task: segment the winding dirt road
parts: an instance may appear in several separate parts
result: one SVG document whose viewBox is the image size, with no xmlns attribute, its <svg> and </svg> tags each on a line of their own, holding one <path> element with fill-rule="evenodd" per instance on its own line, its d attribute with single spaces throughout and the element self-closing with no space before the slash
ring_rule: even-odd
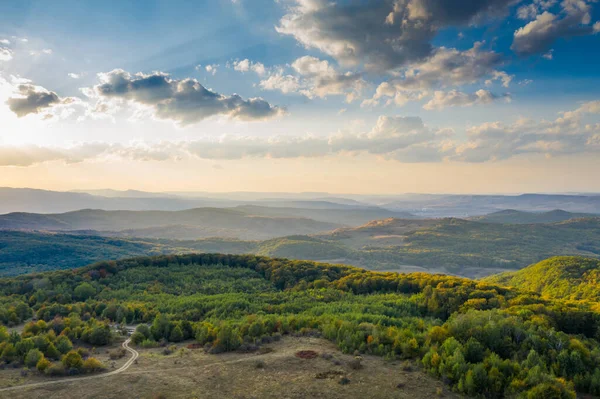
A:
<svg viewBox="0 0 600 399">
<path fill-rule="evenodd" d="M 36 383 L 21 385 L 10 387 L 0 389 L 0 392 L 10 391 L 14 390 L 40 387 L 48 385 L 82 381 L 93 379 L 109 377 L 123 372 L 129 368 L 138 357 L 139 353 L 134 349 L 128 346 L 131 340 L 132 339 L 127 339 L 122 345 L 122 347 L 132 354 L 131 358 L 121 367 L 119 369 L 106 373 L 88 376 L 80 377 L 64 378 L 64 379 L 49 381 Z"/>
</svg>

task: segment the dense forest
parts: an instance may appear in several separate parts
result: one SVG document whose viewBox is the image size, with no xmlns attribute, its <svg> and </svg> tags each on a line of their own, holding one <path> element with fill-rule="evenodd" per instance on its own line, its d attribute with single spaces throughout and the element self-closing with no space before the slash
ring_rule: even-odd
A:
<svg viewBox="0 0 600 399">
<path fill-rule="evenodd" d="M 2 361 L 26 363 L 29 352 L 38 350 L 52 363 L 59 355 L 46 352 L 52 343 L 65 335 L 73 345 L 82 342 L 100 346 L 109 339 L 104 332 L 108 322 L 140 324 L 132 339 L 137 345 L 147 347 L 193 339 L 211 353 L 236 350 L 249 350 L 262 342 L 277 339 L 286 334 L 320 335 L 336 343 L 342 351 L 374 354 L 390 359 L 415 359 L 425 371 L 446 381 L 455 391 L 469 395 L 490 397 L 519 396 L 527 398 L 574 398 L 576 392 L 600 395 L 600 315 L 595 311 L 593 302 L 552 300 L 535 293 L 445 275 L 380 273 L 344 266 L 243 255 L 197 254 L 101 262 L 81 269 L 53 272 L 0 279 L 0 319 L 6 326 L 21 323 L 32 317 L 37 321 L 28 322 L 21 337 L 0 333 Z M 16 349 L 17 343 L 30 341 L 25 348 Z"/>
<path fill-rule="evenodd" d="M 562 256 L 548 259 L 515 272 L 504 273 L 486 278 L 487 282 L 515 287 L 520 289 L 539 292 L 543 297 L 573 300 L 581 300 L 600 301 L 600 260 L 580 257 L 566 257 Z"/>
</svg>

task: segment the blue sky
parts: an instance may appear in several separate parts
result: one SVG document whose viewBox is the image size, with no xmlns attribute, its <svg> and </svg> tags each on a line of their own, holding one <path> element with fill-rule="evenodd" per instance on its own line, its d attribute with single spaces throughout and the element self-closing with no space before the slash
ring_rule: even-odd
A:
<svg viewBox="0 0 600 399">
<path fill-rule="evenodd" d="M 348 192 L 398 192 L 433 191 L 490 192 L 547 191 L 600 190 L 587 171 L 600 168 L 599 88 L 600 84 L 600 6 L 591 0 L 484 0 L 480 2 L 433 0 L 326 1 L 320 0 L 214 0 L 208 1 L 3 2 L 0 23 L 0 115 L 6 123 L 0 131 L 0 185 L 69 189 L 73 186 L 157 189 L 301 191 L 310 190 Z M 523 173 L 523 182 L 505 176 L 535 164 L 540 170 L 535 174 Z M 191 170 L 202 171 L 202 179 L 191 181 L 180 178 Z M 158 184 L 147 175 L 158 169 L 167 182 Z M 390 178 L 408 173 L 423 178 L 390 182 Z M 132 172 L 126 177 L 110 172 L 117 164 Z M 545 181 L 564 169 L 563 183 Z M 499 176 L 495 185 L 486 182 L 490 175 Z"/>
</svg>

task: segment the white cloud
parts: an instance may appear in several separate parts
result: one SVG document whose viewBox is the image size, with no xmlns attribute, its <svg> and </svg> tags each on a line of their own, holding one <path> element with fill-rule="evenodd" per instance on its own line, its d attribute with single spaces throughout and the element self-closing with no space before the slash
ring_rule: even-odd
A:
<svg viewBox="0 0 600 399">
<path fill-rule="evenodd" d="M 367 85 L 361 74 L 351 72 L 339 73 L 328 61 L 309 56 L 304 56 L 297 59 L 289 66 L 278 66 L 268 69 L 268 75 L 258 85 L 264 90 L 277 90 L 285 94 L 298 93 L 310 98 L 324 98 L 330 96 L 344 95 L 347 102 L 351 102 L 360 97 L 363 90 Z M 245 68 L 249 64 L 242 64 L 238 66 Z"/>
<path fill-rule="evenodd" d="M 428 127 L 419 117 L 399 117 L 381 116 L 370 130 L 359 132 L 341 131 L 328 136 L 273 136 L 269 137 L 235 136 L 206 137 L 191 141 L 166 141 L 151 143 L 134 142 L 129 144 L 117 144 L 93 142 L 77 144 L 66 148 L 33 146 L 0 146 L 0 166 L 27 166 L 44 162 L 64 162 L 69 163 L 116 158 L 140 161 L 173 161 L 191 158 L 214 160 L 230 160 L 246 158 L 304 158 L 366 154 L 401 162 L 438 162 L 446 160 L 461 162 L 482 162 L 504 160 L 520 155 L 537 154 L 548 156 L 558 156 L 567 154 L 600 153 L 600 123 L 587 121 L 592 115 L 600 115 L 600 100 L 581 104 L 576 110 L 561 113 L 554 121 L 535 121 L 522 118 L 513 123 L 489 122 L 467 128 L 467 140 L 455 140 L 453 130 Z"/>
<path fill-rule="evenodd" d="M 243 60 L 237 60 L 232 63 L 234 70 L 245 73 L 246 72 L 252 71 L 260 76 L 264 76 L 267 72 L 266 68 L 263 63 L 250 61 L 248 58 Z"/>
<path fill-rule="evenodd" d="M 535 19 L 515 31 L 511 49 L 520 55 L 524 56 L 534 54 L 547 52 L 557 40 L 564 37 L 579 36 L 592 34 L 597 32 L 597 21 L 594 25 L 590 25 L 591 21 L 591 11 L 590 2 L 585 0 L 563 0 L 561 3 L 561 9 L 559 13 L 553 13 L 548 11 L 549 7 L 536 9 L 536 13 L 543 10 L 543 12 L 535 15 Z"/>
<path fill-rule="evenodd" d="M 1 47 L 0 48 L 0 61 L 9 61 L 13 58 L 13 54 L 11 50 L 9 48 Z"/>
<path fill-rule="evenodd" d="M 471 94 L 452 90 L 447 92 L 441 91 L 435 91 L 432 99 L 423 106 L 424 109 L 429 110 L 438 110 L 450 107 L 460 106 L 463 107 L 485 104 L 489 104 L 500 99 L 510 101 L 510 96 L 505 94 L 500 96 L 485 90 L 481 89 Z"/>
</svg>

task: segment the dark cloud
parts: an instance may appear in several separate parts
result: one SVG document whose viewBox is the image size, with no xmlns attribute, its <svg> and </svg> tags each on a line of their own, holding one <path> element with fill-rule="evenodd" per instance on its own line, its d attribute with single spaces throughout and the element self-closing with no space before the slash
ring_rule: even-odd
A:
<svg viewBox="0 0 600 399">
<path fill-rule="evenodd" d="M 236 94 L 229 96 L 222 95 L 206 88 L 195 79 L 187 79 L 179 80 L 171 78 L 167 75 L 159 72 L 148 75 L 140 74 L 132 75 L 122 70 L 114 70 L 107 73 L 99 74 L 102 83 L 94 87 L 93 91 L 98 97 L 105 98 L 121 99 L 153 107 L 155 116 L 160 119 L 168 119 L 173 120 L 183 125 L 192 124 L 215 115 L 224 115 L 234 119 L 246 121 L 252 121 L 269 119 L 285 113 L 283 109 L 272 105 L 260 98 L 253 98 L 246 100 Z"/>
<path fill-rule="evenodd" d="M 327 0 L 296 0 L 295 5 L 281 20 L 277 29 L 280 33 L 290 35 L 306 47 L 316 48 L 346 64 L 364 64 L 369 68 L 379 70 L 390 70 L 428 57 L 434 49 L 430 42 L 439 30 L 449 26 L 470 24 L 488 16 L 493 16 L 506 13 L 509 6 L 520 0 L 395 0 L 377 0 L 366 2 L 344 4 Z"/>
<path fill-rule="evenodd" d="M 22 84 L 17 87 L 19 97 L 12 97 L 8 98 L 7 103 L 11 111 L 12 111 L 19 117 L 23 117 L 29 114 L 37 114 L 44 110 L 52 107 L 61 103 L 62 101 L 56 93 L 44 89 L 30 84 Z"/>
</svg>

